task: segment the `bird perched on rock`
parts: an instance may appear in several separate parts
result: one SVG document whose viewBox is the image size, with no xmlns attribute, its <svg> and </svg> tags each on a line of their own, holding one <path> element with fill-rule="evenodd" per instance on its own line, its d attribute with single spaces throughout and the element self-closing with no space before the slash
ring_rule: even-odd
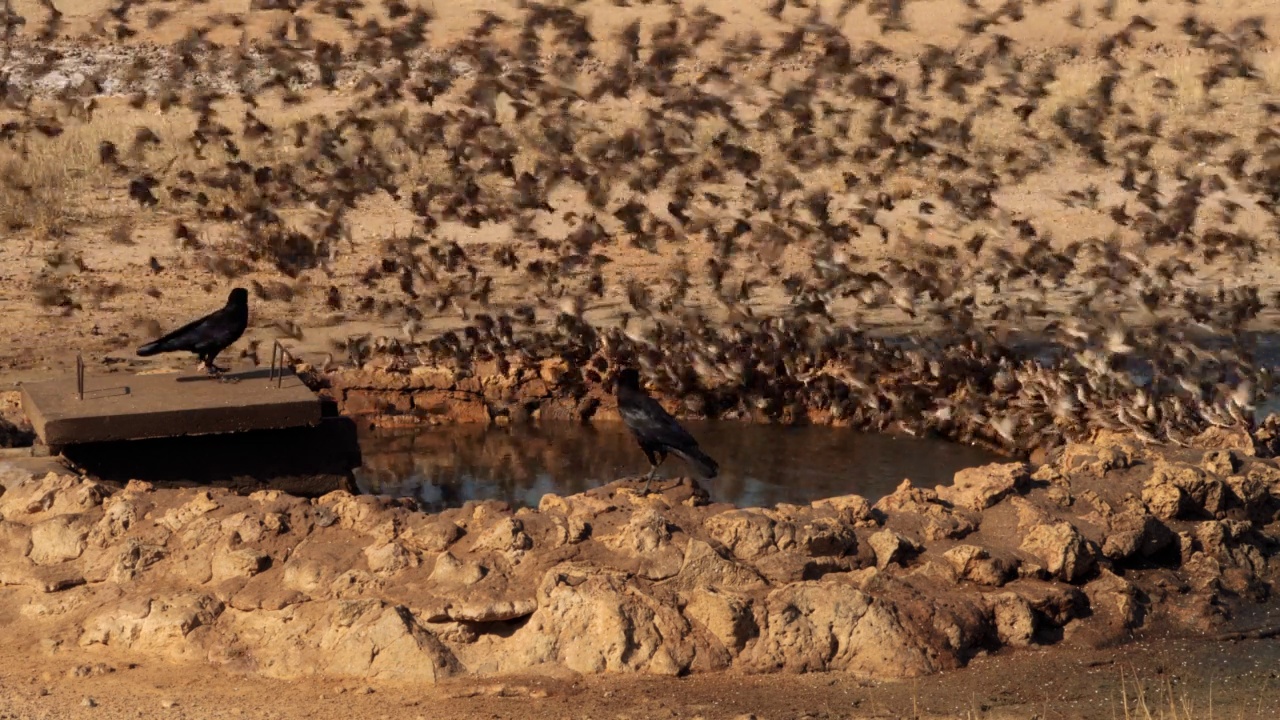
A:
<svg viewBox="0 0 1280 720">
<path fill-rule="evenodd" d="M 236 288 L 231 291 L 224 307 L 137 349 L 137 355 L 144 357 L 167 352 L 189 351 L 198 355 L 206 371 L 215 376 L 227 370 L 214 365 L 216 356 L 240 338 L 248 324 L 248 291 L 243 288 Z"/>
<path fill-rule="evenodd" d="M 645 454 L 651 467 L 642 492 L 646 494 L 659 466 L 669 454 L 675 454 L 690 463 L 707 479 L 715 478 L 718 473 L 718 464 L 700 449 L 696 440 L 655 400 L 644 392 L 640 385 L 639 372 L 633 368 L 625 368 L 619 374 L 616 381 L 615 393 L 620 415 Z"/>
</svg>

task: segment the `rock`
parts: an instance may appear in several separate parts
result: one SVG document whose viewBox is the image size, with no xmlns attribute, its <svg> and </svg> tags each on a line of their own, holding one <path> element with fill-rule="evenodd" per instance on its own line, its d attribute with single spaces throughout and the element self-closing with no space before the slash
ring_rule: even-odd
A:
<svg viewBox="0 0 1280 720">
<path fill-rule="evenodd" d="M 993 559 L 985 549 L 971 545 L 959 545 L 947 551 L 943 555 L 959 579 L 970 581 L 980 585 L 993 586 L 1001 586 L 1011 578 L 1016 571 L 1015 563 L 1002 559 Z"/>
<path fill-rule="evenodd" d="M 1110 522 L 1110 530 L 1103 543 L 1101 550 L 1103 555 L 1109 559 L 1119 562 L 1127 561 L 1136 557 L 1149 558 L 1170 546 L 1176 538 L 1173 532 L 1155 517 L 1145 513 L 1141 515 L 1131 514 L 1116 515 Z"/>
<path fill-rule="evenodd" d="M 1032 644 L 1037 627 L 1036 614 L 1028 601 L 1016 593 L 1008 592 L 990 596 L 987 599 L 991 606 L 997 637 L 1002 644 L 1017 647 L 1024 647 Z"/>
<path fill-rule="evenodd" d="M 1024 489 L 1029 479 L 1029 466 L 1025 463 L 996 464 L 979 467 L 962 469 L 955 474 L 952 486 L 938 486 L 937 491 L 938 497 L 954 505 L 980 511 L 992 506 L 1011 493 L 1018 492 Z"/>
<path fill-rule="evenodd" d="M 1142 624 L 1144 615 L 1142 606 L 1138 599 L 1137 591 L 1133 584 L 1104 568 L 1100 570 L 1099 575 L 1084 586 L 1084 592 L 1088 596 L 1091 612 L 1091 625 L 1099 626 L 1105 633 L 1103 637 L 1091 639 L 1091 645 L 1098 646 L 1108 644 L 1126 635 L 1128 630 L 1138 627 Z"/>
<path fill-rule="evenodd" d="M 851 672 L 872 677 L 914 677 L 934 671 L 937 667 L 921 641 L 905 628 L 891 609 L 860 591 L 842 583 L 818 581 L 795 583 L 769 593 L 760 615 L 760 638 L 741 656 L 746 666 L 759 670 L 786 670 L 792 672 L 833 671 Z"/>
<path fill-rule="evenodd" d="M 673 608 L 657 601 L 638 589 L 629 586 L 624 574 L 571 565 L 561 565 L 547 572 L 538 590 L 538 609 L 514 635 L 512 644 L 503 657 L 494 659 L 498 673 L 509 667 L 527 667 L 551 661 L 581 673 L 628 672 L 674 675 L 686 670 L 694 659 L 695 643 L 688 621 Z"/>
<path fill-rule="evenodd" d="M 1087 444 L 1071 443 L 1064 448 L 1057 465 L 1065 474 L 1101 477 L 1113 470 L 1127 469 L 1133 466 L 1135 462 L 1134 454 L 1123 440 L 1117 441 L 1110 437 L 1099 437 L 1092 443 Z"/>
<path fill-rule="evenodd" d="M 1187 504 L 1185 493 L 1174 484 L 1163 481 L 1147 484 L 1142 491 L 1142 500 L 1153 515 L 1161 519 L 1170 520 L 1181 517 Z"/>
<path fill-rule="evenodd" d="M 213 582 L 220 582 L 230 579 L 251 577 L 269 567 L 271 560 L 269 555 L 260 551 L 248 548 L 232 549 L 224 548 L 213 555 L 211 569 Z"/>
<path fill-rule="evenodd" d="M 1171 519 L 1183 516 L 1192 506 L 1211 516 L 1225 509 L 1225 486 L 1221 479 L 1209 475 L 1202 468 L 1179 462 L 1168 462 L 1161 459 L 1156 462 L 1150 476 L 1144 485 L 1143 499 L 1157 516 L 1163 519 Z M 1182 492 L 1176 506 L 1173 500 L 1174 494 L 1168 487 L 1174 487 Z M 1170 516 L 1169 512 L 1177 513 Z"/>
<path fill-rule="evenodd" d="M 215 661 L 234 662 L 253 668 L 256 673 L 270 677 L 289 679 L 314 675 L 407 682 L 431 683 L 457 673 L 460 669 L 456 659 L 436 637 L 417 623 L 407 611 L 375 599 L 305 603 L 274 611 L 241 612 L 229 609 L 221 620 L 227 625 L 230 644 L 215 649 L 211 654 Z"/>
<path fill-rule="evenodd" d="M 78 642 L 82 646 L 99 644 L 121 649 L 145 652 L 167 660 L 181 661 L 198 659 L 203 654 L 186 642 L 187 637 L 198 628 L 210 626 L 224 611 L 224 604 L 209 595 L 186 593 L 152 599 L 126 599 L 117 605 L 104 608 L 86 621 Z"/>
<path fill-rule="evenodd" d="M 850 523 L 857 527 L 872 527 L 878 524 L 875 514 L 871 505 L 864 497 L 857 495 L 846 495 L 812 501 L 811 506 L 816 509 L 829 509 L 834 511 L 842 522 Z"/>
<path fill-rule="evenodd" d="M 13 562 L 18 558 L 27 558 L 31 552 L 31 538 L 32 532 L 30 527 L 12 522 L 8 522 L 0 519 L 0 548 L 4 549 L 7 556 L 6 560 Z"/>
<path fill-rule="evenodd" d="M 517 555 L 533 547 L 533 541 L 524 530 L 523 522 L 516 518 L 504 518 L 482 533 L 472 548 L 477 551 L 482 551 L 486 550 L 500 553 Z"/>
<path fill-rule="evenodd" d="M 741 509 L 717 514 L 708 519 L 703 526 L 710 536 L 727 548 L 734 557 L 746 560 L 757 558 L 777 550 L 774 531 L 777 522 L 757 510 Z"/>
<path fill-rule="evenodd" d="M 690 619 L 706 628 L 724 647 L 732 655 L 738 655 L 750 640 L 756 637 L 759 631 L 751 611 L 752 604 L 748 596 L 712 589 L 690 591 L 683 613 Z"/>
<path fill-rule="evenodd" d="M 400 541 L 407 547 L 423 552 L 441 552 L 445 550 L 462 537 L 462 530 L 456 523 L 438 519 L 434 519 L 424 515 L 412 515 L 409 520 L 405 529 L 400 535 Z"/>
<path fill-rule="evenodd" d="M 884 515 L 920 515 L 923 519 L 922 533 L 926 541 L 962 538 L 977 529 L 977 524 L 968 518 L 953 511 L 946 502 L 940 499 L 937 492 L 913 487 L 909 480 L 904 480 L 893 493 L 882 498 L 874 505 L 874 510 Z"/>
<path fill-rule="evenodd" d="M 791 539 L 809 557 L 832 556 L 842 556 L 855 553 L 858 545 L 857 536 L 852 525 L 835 518 L 817 518 L 796 528 Z"/>
<path fill-rule="evenodd" d="M 1096 565 L 1096 557 L 1092 546 L 1069 522 L 1038 525 L 1028 532 L 1021 545 L 1021 549 L 1039 559 L 1049 573 L 1071 583 L 1079 582 L 1091 572 Z"/>
<path fill-rule="evenodd" d="M 891 530 L 885 529 L 874 534 L 867 540 L 874 552 L 878 569 L 883 569 L 892 563 L 899 563 L 907 557 L 920 550 L 920 546 L 913 541 Z"/>
<path fill-rule="evenodd" d="M 169 511 L 160 519 L 159 523 L 172 531 L 178 531 L 184 528 L 193 520 L 216 510 L 221 506 L 215 501 L 208 490 L 198 492 L 193 498 L 184 505 Z"/>
<path fill-rule="evenodd" d="M 450 605 L 445 611 L 448 618 L 452 621 L 478 623 L 501 622 L 529 616 L 537 610 L 537 600 L 532 598 L 512 600 L 501 600 L 478 604 Z"/>
<path fill-rule="evenodd" d="M 429 579 L 433 582 L 448 585 L 469 586 L 479 582 L 486 574 L 485 568 L 472 561 L 463 562 L 451 553 L 446 551 L 438 556 Z"/>
<path fill-rule="evenodd" d="M 622 567 L 628 569 L 632 568 L 643 577 L 653 580 L 663 580 L 675 576 L 684 564 L 684 553 L 682 547 L 674 541 L 668 521 L 659 513 L 648 507 L 641 507 L 636 510 L 627 524 L 616 534 L 604 539 L 604 544 L 626 558 L 627 562 L 622 563 Z"/>
<path fill-rule="evenodd" d="M 88 528 L 74 516 L 57 516 L 31 526 L 29 559 L 37 565 L 51 565 L 79 558 L 86 548 L 86 539 L 88 535 Z"/>
<path fill-rule="evenodd" d="M 1044 622 L 1056 627 L 1061 627 L 1089 613 L 1089 604 L 1087 595 L 1075 586 L 1032 580 L 1023 580 L 1018 583 L 1017 593 L 1028 602 L 1037 615 L 1037 623 Z"/>
<path fill-rule="evenodd" d="M 1242 455 L 1251 457 L 1257 455 L 1257 447 L 1254 439 L 1247 430 L 1238 427 L 1228 428 L 1213 426 L 1208 428 L 1198 436 L 1192 439 L 1190 446 L 1205 450 L 1232 450 Z"/>
<path fill-rule="evenodd" d="M 706 542 L 699 540 L 691 540 L 686 547 L 683 556 L 683 565 L 671 582 L 678 588 L 684 589 L 733 590 L 746 591 L 765 588 L 767 581 L 756 570 L 743 564 L 724 557 Z"/>
<path fill-rule="evenodd" d="M 1229 448 L 1224 450 L 1212 450 L 1205 453 L 1201 462 L 1201 466 L 1206 472 L 1223 477 L 1235 474 L 1239 468 L 1240 461 L 1235 452 Z"/>
<path fill-rule="evenodd" d="M 548 385 L 553 387 L 559 384 L 562 378 L 571 371 L 566 361 L 558 359 L 549 359 L 542 362 L 539 369 L 539 378 Z"/>
<path fill-rule="evenodd" d="M 371 572 L 382 575 L 391 575 L 410 567 L 416 567 L 418 563 L 418 556 L 408 550 L 401 544 L 397 542 L 382 542 L 366 547 L 364 553 Z"/>
</svg>

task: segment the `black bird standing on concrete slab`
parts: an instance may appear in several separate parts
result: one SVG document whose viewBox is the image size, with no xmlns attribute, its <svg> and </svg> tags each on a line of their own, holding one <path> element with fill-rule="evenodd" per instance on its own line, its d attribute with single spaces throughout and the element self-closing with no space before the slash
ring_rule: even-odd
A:
<svg viewBox="0 0 1280 720">
<path fill-rule="evenodd" d="M 198 355 L 207 372 L 212 375 L 218 375 L 227 369 L 218 367 L 213 363 L 217 355 L 241 337 L 248 324 L 248 291 L 243 288 L 235 288 L 231 292 L 224 307 L 137 349 L 137 355 L 144 357 L 167 352 L 189 351 Z"/>
<path fill-rule="evenodd" d="M 616 381 L 615 393 L 620 415 L 636 439 L 651 465 L 642 493 L 646 494 L 659 466 L 669 454 L 675 454 L 690 463 L 707 479 L 715 478 L 718 473 L 718 464 L 700 449 L 696 440 L 655 400 L 644 392 L 640 385 L 639 372 L 632 368 L 624 368 L 619 374 Z"/>
</svg>

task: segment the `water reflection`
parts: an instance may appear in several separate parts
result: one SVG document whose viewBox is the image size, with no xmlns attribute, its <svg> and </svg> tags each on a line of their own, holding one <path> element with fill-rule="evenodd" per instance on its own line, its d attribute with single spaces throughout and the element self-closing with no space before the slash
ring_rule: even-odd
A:
<svg viewBox="0 0 1280 720">
<path fill-rule="evenodd" d="M 648 470 L 644 456 L 622 424 L 601 422 L 590 425 L 547 423 L 509 427 L 450 426 L 408 431 L 369 431 L 360 437 L 364 466 L 353 471 L 361 492 L 415 497 L 432 511 L 477 499 L 500 499 L 517 506 L 536 506 L 544 493 L 572 494 Z M 857 492 L 874 502 L 906 478 L 925 487 L 948 483 L 958 469 L 1000 460 L 984 450 L 946 442 L 866 434 L 840 428 L 767 426 L 725 421 L 689 421 L 685 424 L 699 440 L 702 447 L 720 463 L 720 477 L 704 483 L 714 500 L 745 506 L 770 506 L 780 502 L 805 503 L 818 498 Z M 662 466 L 659 477 L 673 477 L 690 472 L 680 459 L 672 457 Z"/>
</svg>

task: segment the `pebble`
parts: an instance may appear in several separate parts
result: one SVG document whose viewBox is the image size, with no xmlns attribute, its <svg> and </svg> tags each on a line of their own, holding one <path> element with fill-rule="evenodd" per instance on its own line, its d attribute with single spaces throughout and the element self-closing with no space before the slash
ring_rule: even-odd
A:
<svg viewBox="0 0 1280 720">
<path fill-rule="evenodd" d="M 171 709 L 177 706 L 178 702 L 172 699 L 166 699 L 161 704 L 162 709 Z"/>
<path fill-rule="evenodd" d="M 82 706 L 90 708 L 97 707 L 97 702 L 91 697 L 86 696 L 81 703 Z"/>
</svg>

